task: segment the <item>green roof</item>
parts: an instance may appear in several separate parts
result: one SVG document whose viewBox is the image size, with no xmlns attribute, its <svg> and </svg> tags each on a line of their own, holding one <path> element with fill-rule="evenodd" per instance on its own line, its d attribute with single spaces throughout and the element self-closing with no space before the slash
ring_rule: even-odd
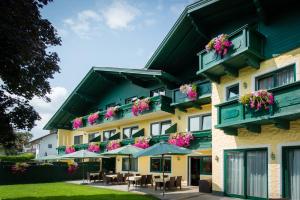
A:
<svg viewBox="0 0 300 200">
<path fill-rule="evenodd" d="M 92 107 L 98 104 L 100 99 L 105 95 L 108 84 L 117 84 L 125 80 L 129 81 L 133 84 L 138 85 L 144 87 L 150 87 L 155 82 L 160 82 L 164 83 L 168 85 L 174 84 L 174 86 L 179 84 L 179 82 L 176 78 L 171 75 L 160 70 L 133 69 L 123 68 L 101 67 L 92 67 L 91 69 L 66 100 L 44 127 L 44 129 L 48 130 L 55 129 L 70 129 L 71 125 L 70 121 L 79 116 L 85 115 L 88 110 Z"/>
</svg>

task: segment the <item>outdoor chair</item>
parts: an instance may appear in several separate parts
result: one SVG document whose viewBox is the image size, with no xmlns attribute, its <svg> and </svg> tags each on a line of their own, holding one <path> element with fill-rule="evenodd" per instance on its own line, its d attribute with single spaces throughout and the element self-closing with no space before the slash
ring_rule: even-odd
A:
<svg viewBox="0 0 300 200">
<path fill-rule="evenodd" d="M 181 186 L 182 176 L 177 176 L 175 185 L 177 189 L 179 187 L 181 191 L 182 185 Z"/>
<path fill-rule="evenodd" d="M 146 180 L 146 187 L 148 184 L 152 184 L 150 185 L 153 186 L 153 182 L 152 175 L 147 175 Z"/>
<path fill-rule="evenodd" d="M 147 183 L 147 176 L 146 175 L 142 175 L 140 181 L 139 180 L 140 184 L 141 188 L 142 186 L 146 187 Z"/>
<path fill-rule="evenodd" d="M 107 184 L 112 183 L 112 178 L 110 177 L 106 177 L 108 176 L 104 175 L 103 180 L 103 182 Z"/>
<path fill-rule="evenodd" d="M 175 186 L 176 181 L 175 177 L 170 177 L 170 179 L 167 183 L 166 181 L 166 188 L 168 188 L 170 190 L 176 188 L 176 184 Z"/>
<path fill-rule="evenodd" d="M 104 176 L 104 172 L 102 171 L 100 171 L 99 174 L 99 178 L 98 179 L 99 181 L 103 181 Z"/>
<path fill-rule="evenodd" d="M 94 174 L 97 172 L 87 172 L 87 178 L 88 182 L 94 181 L 94 182 L 98 180 L 99 178 L 99 174 Z"/>
<path fill-rule="evenodd" d="M 168 175 L 164 175 L 164 178 L 168 178 Z"/>
<path fill-rule="evenodd" d="M 158 186 L 160 188 L 160 190 L 163 184 L 161 182 L 157 182 L 155 181 L 155 189 L 156 191 Z M 157 175 L 155 177 L 154 175 L 154 180 L 156 179 L 160 179 L 160 177 L 161 176 Z"/>
<path fill-rule="evenodd" d="M 117 182 L 118 184 L 123 183 L 124 183 L 124 179 L 123 174 L 118 173 L 117 176 Z"/>
</svg>

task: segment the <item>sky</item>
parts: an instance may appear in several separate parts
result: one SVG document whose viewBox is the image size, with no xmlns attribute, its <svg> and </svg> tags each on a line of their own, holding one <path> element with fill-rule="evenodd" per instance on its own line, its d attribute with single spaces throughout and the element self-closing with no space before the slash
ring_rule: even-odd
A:
<svg viewBox="0 0 300 200">
<path fill-rule="evenodd" d="M 61 46 L 51 48 L 50 50 L 57 52 L 60 58 L 60 73 L 56 73 L 50 81 L 52 92 L 48 95 L 51 99 L 51 103 L 46 103 L 41 99 L 35 98 L 30 102 L 38 112 L 42 119 L 36 122 L 36 126 L 31 131 L 35 138 L 42 136 L 48 133 L 43 127 L 59 108 L 64 101 L 85 75 L 93 66 L 106 67 L 143 68 L 158 46 L 174 24 L 186 5 L 190 4 L 194 0 L 71 0 L 54 0 L 53 2 L 44 7 L 41 11 L 42 17 L 47 19 L 53 24 L 62 40 Z"/>
</svg>

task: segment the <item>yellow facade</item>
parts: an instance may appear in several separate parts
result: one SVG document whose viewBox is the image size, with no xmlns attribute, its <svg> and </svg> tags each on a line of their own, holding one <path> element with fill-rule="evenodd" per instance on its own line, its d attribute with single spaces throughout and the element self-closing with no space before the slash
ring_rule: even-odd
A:
<svg viewBox="0 0 300 200">
<path fill-rule="evenodd" d="M 261 134 L 252 133 L 243 128 L 239 129 L 237 136 L 226 135 L 222 130 L 214 128 L 217 123 L 217 109 L 213 106 L 212 107 L 212 152 L 213 168 L 212 172 L 213 176 L 213 190 L 223 192 L 224 190 L 224 150 L 229 149 L 243 149 L 264 147 L 268 149 L 268 188 L 269 198 L 279 198 L 282 194 L 282 167 L 281 161 L 282 157 L 282 146 L 287 146 L 300 145 L 300 120 L 292 121 L 289 130 L 284 130 L 276 128 L 274 125 L 268 125 L 262 126 Z M 255 77 L 292 64 L 295 64 L 296 68 L 296 81 L 300 79 L 300 49 L 296 49 L 269 60 L 262 62 L 258 70 L 250 67 L 243 68 L 239 72 L 239 77 L 222 76 L 220 84 L 213 83 L 212 88 L 212 105 L 218 104 L 225 101 L 225 90 L 227 86 L 237 83 L 239 83 L 240 89 L 240 95 L 255 91 Z"/>
<path fill-rule="evenodd" d="M 211 105 L 207 104 L 198 109 L 194 108 L 188 109 L 187 112 L 183 112 L 176 109 L 175 114 L 163 113 L 154 113 L 149 116 L 139 116 L 133 117 L 129 120 L 122 120 L 111 122 L 101 125 L 86 127 L 71 131 L 60 129 L 58 131 L 58 144 L 59 146 L 63 145 L 70 146 L 74 144 L 74 136 L 83 135 L 83 143 L 88 143 L 88 135 L 96 132 L 102 134 L 106 130 L 115 130 L 121 133 L 121 140 L 123 136 L 122 134 L 123 128 L 137 126 L 138 126 L 140 130 L 144 128 L 145 136 L 150 136 L 150 124 L 156 122 L 170 120 L 172 121 L 172 124 L 177 123 L 177 132 L 188 132 L 188 116 L 206 114 L 211 112 Z M 172 170 L 169 174 L 172 176 L 182 176 L 183 181 L 187 181 L 188 173 L 188 160 L 187 156 L 172 156 Z M 157 174 L 150 172 L 150 157 L 142 157 L 138 159 L 138 172 L 133 173 L 148 174 Z M 126 173 L 122 169 L 122 157 L 117 155 L 116 160 L 116 171 L 119 172 Z M 211 149 L 207 149 L 198 151 L 201 152 L 200 156 L 205 155 L 211 155 Z M 202 176 L 202 178 L 209 178 L 212 176 Z"/>
</svg>

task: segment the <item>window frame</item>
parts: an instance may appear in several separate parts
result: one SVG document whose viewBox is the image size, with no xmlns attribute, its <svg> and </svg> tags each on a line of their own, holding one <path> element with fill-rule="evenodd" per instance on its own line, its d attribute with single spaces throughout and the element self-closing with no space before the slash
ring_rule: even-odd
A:
<svg viewBox="0 0 300 200">
<path fill-rule="evenodd" d="M 75 135 L 73 139 L 74 141 L 73 140 L 74 145 L 76 145 L 83 144 L 83 135 Z M 75 142 L 75 138 L 78 138 L 79 136 L 79 143 L 77 144 Z M 82 144 L 81 141 L 81 137 L 82 139 Z"/>
<path fill-rule="evenodd" d="M 113 129 L 109 130 L 104 130 L 102 133 L 102 139 L 101 137 L 102 141 L 106 142 L 105 141 L 109 141 L 109 139 L 113 134 L 112 133 L 113 131 L 115 135 L 116 133 L 116 129 Z M 104 134 L 105 132 L 109 132 L 109 138 L 108 136 L 107 140 L 104 140 L 105 136 L 104 138 Z"/>
<path fill-rule="evenodd" d="M 196 132 L 201 131 L 212 130 L 210 129 L 203 129 L 203 118 L 207 116 L 211 116 L 210 117 L 212 116 L 211 113 L 208 113 L 204 114 L 196 115 L 188 116 L 188 131 L 191 132 Z M 194 117 L 199 117 L 200 130 L 192 131 L 190 130 L 191 126 L 190 121 L 191 118 L 196 118 Z"/>
<path fill-rule="evenodd" d="M 133 159 L 136 160 L 137 164 L 137 169 L 132 169 L 132 166 L 130 162 L 129 165 L 129 171 L 128 169 L 124 169 L 123 163 L 125 159 L 128 160 L 130 159 L 127 157 L 122 157 L 122 164 L 121 168 L 122 166 L 122 171 L 125 171 L 138 172 L 138 167 L 139 169 L 138 165 L 139 167 L 138 163 L 139 165 L 138 158 L 134 158 L 132 157 L 131 156 L 130 161 L 131 163 Z"/>
<path fill-rule="evenodd" d="M 52 149 L 53 147 L 53 145 L 52 144 L 48 144 L 48 149 Z"/>
<path fill-rule="evenodd" d="M 139 130 L 139 126 L 131 126 L 129 127 L 124 127 L 122 130 L 122 138 L 125 139 L 131 139 L 133 134 L 133 130 L 135 129 Z M 125 129 L 129 129 L 130 131 L 130 132 L 129 135 L 130 133 L 129 137 L 125 138 L 124 137 L 124 131 Z"/>
<path fill-rule="evenodd" d="M 294 79 L 292 83 L 296 82 L 296 65 L 297 64 L 293 63 L 275 70 L 274 70 L 270 72 L 265 73 L 255 77 L 255 89 L 256 91 L 259 90 L 259 80 L 260 80 L 267 77 L 271 76 L 273 79 L 273 87 L 268 89 L 274 89 L 272 88 L 281 87 L 277 85 L 279 84 L 278 83 L 276 79 L 276 75 L 283 71 L 289 69 L 287 68 L 291 68 L 293 71 L 293 79 Z"/>
<path fill-rule="evenodd" d="M 150 134 L 152 137 L 155 136 L 153 137 L 157 136 L 164 135 L 166 134 L 162 134 L 162 125 L 163 123 L 167 123 L 170 122 L 170 126 L 172 126 L 172 120 L 163 120 L 165 121 L 161 121 L 150 123 Z M 157 135 L 152 135 L 152 125 L 154 124 L 159 124 L 159 134 Z"/>
<path fill-rule="evenodd" d="M 224 187 L 224 192 L 225 196 L 241 198 L 254 198 L 252 197 L 247 195 L 247 169 L 246 165 L 247 161 L 247 152 L 256 151 L 266 151 L 267 153 L 267 196 L 266 200 L 267 199 L 269 198 L 269 187 L 268 189 L 269 183 L 269 149 L 266 147 L 257 147 L 259 148 L 254 148 L 236 149 L 225 149 L 223 155 L 223 163 L 224 161 L 223 174 L 224 177 L 223 182 L 224 186 L 226 185 L 228 180 L 227 173 L 227 160 L 228 152 L 236 152 L 243 153 L 244 172 L 244 178 L 243 176 L 244 186 L 244 195 L 231 194 L 227 193 L 227 187 Z M 263 199 L 265 198 L 261 198 L 259 199 Z"/>
<path fill-rule="evenodd" d="M 212 164 L 212 156 L 200 156 L 200 175 L 212 175 L 212 169 L 211 167 L 211 172 L 204 172 L 203 167 L 203 162 L 204 164 L 203 158 L 210 158 L 211 160 L 211 166 Z"/>
<path fill-rule="evenodd" d="M 225 96 L 226 100 L 226 101 L 235 100 L 233 99 L 238 99 L 240 95 L 240 84 L 239 83 L 235 83 L 235 84 L 230 85 L 225 88 L 226 92 L 226 98 Z M 234 97 L 229 98 L 229 89 L 234 88 L 232 87 L 236 87 L 237 85 L 238 89 L 238 95 Z"/>
<path fill-rule="evenodd" d="M 163 172 L 162 167 L 162 158 L 160 157 L 150 157 L 150 172 L 157 173 L 161 173 Z M 152 170 L 152 160 L 153 160 L 155 159 L 159 159 L 160 161 L 160 166 L 158 171 L 154 170 Z M 171 164 L 170 168 L 170 171 L 164 171 L 164 173 L 172 173 L 172 158 L 171 156 L 168 156 L 164 157 L 164 160 L 168 159 L 169 161 L 170 159 L 170 166 Z"/>
</svg>

